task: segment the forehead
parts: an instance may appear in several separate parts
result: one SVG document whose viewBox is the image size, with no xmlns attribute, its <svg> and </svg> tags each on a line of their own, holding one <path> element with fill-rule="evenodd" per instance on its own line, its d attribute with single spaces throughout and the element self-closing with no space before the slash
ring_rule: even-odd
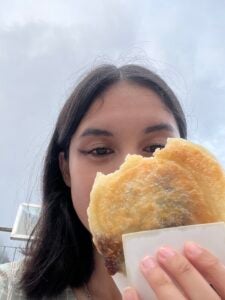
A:
<svg viewBox="0 0 225 300">
<path fill-rule="evenodd" d="M 127 82 L 119 82 L 109 88 L 101 95 L 95 99 L 89 110 L 86 114 L 81 123 L 81 125 L 85 125 L 85 123 L 97 123 L 101 126 L 101 122 L 114 123 L 122 121 L 127 122 L 131 122 L 139 119 L 139 124 L 141 121 L 146 122 L 159 122 L 166 121 L 176 123 L 172 114 L 161 100 L 160 96 L 156 94 L 153 90 L 136 84 L 132 84 Z"/>
</svg>

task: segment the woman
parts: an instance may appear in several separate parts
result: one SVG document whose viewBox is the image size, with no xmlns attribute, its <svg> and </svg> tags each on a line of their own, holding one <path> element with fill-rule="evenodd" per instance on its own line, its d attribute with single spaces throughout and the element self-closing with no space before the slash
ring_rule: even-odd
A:
<svg viewBox="0 0 225 300">
<path fill-rule="evenodd" d="M 165 82 L 155 74 L 145 68 L 134 65 L 128 65 L 118 68 L 111 65 L 104 65 L 90 72 L 77 86 L 65 104 L 59 116 L 46 156 L 43 177 L 43 206 L 39 222 L 35 230 L 36 240 L 28 243 L 26 258 L 16 275 L 14 281 L 10 277 L 7 281 L 2 279 L 2 293 L 8 294 L 9 290 L 16 296 L 20 294 L 21 299 L 27 299 L 49 297 L 60 299 L 112 299 L 116 300 L 122 298 L 117 288 L 105 269 L 103 261 L 93 245 L 89 231 L 86 211 L 89 203 L 89 195 L 97 170 L 107 174 L 118 169 L 127 154 L 140 154 L 144 156 L 151 156 L 155 149 L 164 146 L 168 137 L 179 137 L 186 138 L 186 121 L 181 107 L 175 95 Z M 218 299 L 225 296 L 225 289 L 221 278 L 225 277 L 224 267 L 207 251 L 191 243 L 186 243 L 184 251 L 184 255 L 178 254 L 168 247 L 159 249 L 156 258 L 145 257 L 140 264 L 140 270 L 154 290 L 159 299 Z M 124 300 L 139 299 L 137 294 L 133 288 L 127 288 L 123 296 Z M 179 290 L 172 282 L 172 278 L 177 279 Z M 215 289 L 208 284 L 209 279 Z M 11 284 L 7 292 L 6 284 Z M 166 275 L 164 268 L 170 275 Z"/>
</svg>

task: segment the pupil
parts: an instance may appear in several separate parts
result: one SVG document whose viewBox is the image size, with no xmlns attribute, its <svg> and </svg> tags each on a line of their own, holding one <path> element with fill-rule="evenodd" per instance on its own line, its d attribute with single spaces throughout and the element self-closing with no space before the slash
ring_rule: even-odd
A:
<svg viewBox="0 0 225 300">
<path fill-rule="evenodd" d="M 105 154 L 107 152 L 105 148 L 99 148 L 97 151 L 98 154 Z"/>
<path fill-rule="evenodd" d="M 163 147 L 162 145 L 153 145 L 155 146 L 151 146 L 151 152 L 155 152 L 155 150 L 159 148 L 160 149 L 164 148 Z"/>
</svg>

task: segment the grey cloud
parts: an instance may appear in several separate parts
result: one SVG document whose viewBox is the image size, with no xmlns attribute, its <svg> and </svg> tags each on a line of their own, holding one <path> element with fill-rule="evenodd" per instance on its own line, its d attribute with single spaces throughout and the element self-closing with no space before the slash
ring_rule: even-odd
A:
<svg viewBox="0 0 225 300">
<path fill-rule="evenodd" d="M 12 8 L 5 2 L 1 3 L 0 20 L 0 131 L 1 136 L 0 183 L 1 198 L 0 205 L 0 221 L 6 226 L 12 225 L 19 203 L 28 200 L 38 202 L 40 198 L 40 188 L 39 181 L 45 150 L 60 108 L 80 75 L 95 64 L 107 61 L 119 64 L 133 61 L 146 64 L 158 71 L 175 90 L 182 102 L 188 117 L 190 137 L 203 144 L 219 157 L 225 167 L 225 120 L 225 82 L 224 78 L 225 68 L 225 43 L 223 37 L 225 32 L 224 1 L 174 1 L 173 4 L 163 1 L 66 1 L 66 2 L 51 0 L 43 6 L 37 2 L 19 1 Z"/>
</svg>

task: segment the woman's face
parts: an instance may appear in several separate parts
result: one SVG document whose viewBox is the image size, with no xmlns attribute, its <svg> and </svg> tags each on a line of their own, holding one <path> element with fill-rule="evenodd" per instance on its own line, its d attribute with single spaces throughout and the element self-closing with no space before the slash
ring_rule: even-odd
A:
<svg viewBox="0 0 225 300">
<path fill-rule="evenodd" d="M 66 184 L 71 187 L 71 192 L 73 205 L 82 223 L 88 228 L 87 213 L 87 208 L 89 204 L 89 195 L 97 172 L 99 171 L 105 174 L 111 173 L 118 169 L 123 162 L 127 154 L 138 154 L 144 156 L 151 156 L 155 149 L 160 146 L 164 146 L 168 137 L 178 137 L 179 133 L 177 125 L 173 116 L 161 101 L 160 97 L 153 91 L 138 85 L 125 82 L 121 82 L 112 86 L 94 102 L 80 124 L 71 141 L 68 162 L 61 153 L 60 156 L 60 166 Z"/>
</svg>

